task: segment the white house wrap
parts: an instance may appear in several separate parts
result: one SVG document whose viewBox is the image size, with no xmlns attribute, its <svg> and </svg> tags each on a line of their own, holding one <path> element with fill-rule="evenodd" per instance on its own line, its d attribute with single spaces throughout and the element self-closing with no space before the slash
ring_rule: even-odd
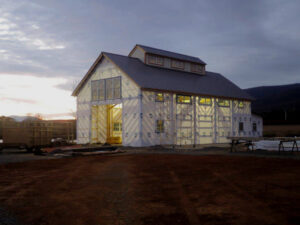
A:
<svg viewBox="0 0 300 225">
<path fill-rule="evenodd" d="M 251 114 L 251 105 L 252 97 L 221 75 L 216 73 L 206 71 L 204 62 L 198 58 L 144 46 L 137 44 L 128 56 L 124 56 L 110 53 L 102 52 L 83 79 L 76 88 L 72 94 L 77 97 L 77 143 L 121 143 L 125 146 L 179 145 L 193 145 L 215 143 L 224 143 L 228 142 L 227 136 L 245 136 L 250 137 L 262 135 L 262 118 Z"/>
</svg>

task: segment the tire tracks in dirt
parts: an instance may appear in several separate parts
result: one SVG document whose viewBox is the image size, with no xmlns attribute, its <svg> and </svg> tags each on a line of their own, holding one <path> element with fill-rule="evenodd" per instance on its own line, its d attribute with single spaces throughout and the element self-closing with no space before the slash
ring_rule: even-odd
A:
<svg viewBox="0 0 300 225">
<path fill-rule="evenodd" d="M 180 180 L 173 170 L 172 170 L 168 167 L 169 172 L 175 186 L 178 191 L 179 195 L 180 201 L 191 225 L 197 225 L 201 224 L 197 215 L 197 213 L 193 204 L 189 199 L 189 198 L 180 181 Z"/>
</svg>

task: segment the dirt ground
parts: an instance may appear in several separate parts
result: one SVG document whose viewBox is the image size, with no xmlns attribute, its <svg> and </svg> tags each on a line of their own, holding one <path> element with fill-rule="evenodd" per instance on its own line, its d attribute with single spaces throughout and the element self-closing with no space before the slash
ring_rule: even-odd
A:
<svg viewBox="0 0 300 225">
<path fill-rule="evenodd" d="M 15 162 L 20 162 L 36 160 L 47 159 L 53 158 L 54 157 L 46 156 L 42 156 L 36 155 L 33 153 L 29 153 L 24 149 L 5 149 L 0 152 L 0 164 L 3 164 Z"/>
<path fill-rule="evenodd" d="M 91 156 L 60 159 L 44 160 L 0 165 L 0 206 L 13 213 L 22 224 L 44 225 L 81 224 L 95 225 L 102 224 L 127 224 L 131 225 L 140 224 L 182 224 L 270 224 L 300 224 L 300 161 L 291 159 L 213 155 L 205 156 L 166 154 L 121 154 L 119 155 Z"/>
</svg>

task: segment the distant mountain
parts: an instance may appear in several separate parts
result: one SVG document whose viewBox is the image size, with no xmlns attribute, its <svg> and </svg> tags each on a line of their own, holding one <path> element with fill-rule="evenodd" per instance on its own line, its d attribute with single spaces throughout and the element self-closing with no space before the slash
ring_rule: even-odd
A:
<svg viewBox="0 0 300 225">
<path fill-rule="evenodd" d="M 300 84 L 289 84 L 291 85 L 271 86 L 266 86 L 250 88 L 244 90 L 256 99 L 252 104 L 252 111 L 263 116 L 264 120 L 268 122 L 273 121 L 282 122 L 284 121 L 292 123 L 296 122 L 300 122 Z"/>
</svg>

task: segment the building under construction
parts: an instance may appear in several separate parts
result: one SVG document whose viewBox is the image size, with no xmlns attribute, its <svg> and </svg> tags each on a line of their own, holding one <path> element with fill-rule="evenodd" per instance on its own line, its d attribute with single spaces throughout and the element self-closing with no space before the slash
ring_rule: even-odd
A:
<svg viewBox="0 0 300 225">
<path fill-rule="evenodd" d="M 251 137 L 262 136 L 262 118 L 251 114 L 251 105 L 252 97 L 220 74 L 206 71 L 206 63 L 198 58 L 140 45 L 136 45 L 127 56 L 103 52 L 99 56 L 74 91 L 73 95 L 77 97 L 77 143 L 121 143 L 126 146 L 177 145 L 193 145 L 213 143 L 223 143 L 228 142 L 227 136 L 244 136 Z"/>
</svg>

